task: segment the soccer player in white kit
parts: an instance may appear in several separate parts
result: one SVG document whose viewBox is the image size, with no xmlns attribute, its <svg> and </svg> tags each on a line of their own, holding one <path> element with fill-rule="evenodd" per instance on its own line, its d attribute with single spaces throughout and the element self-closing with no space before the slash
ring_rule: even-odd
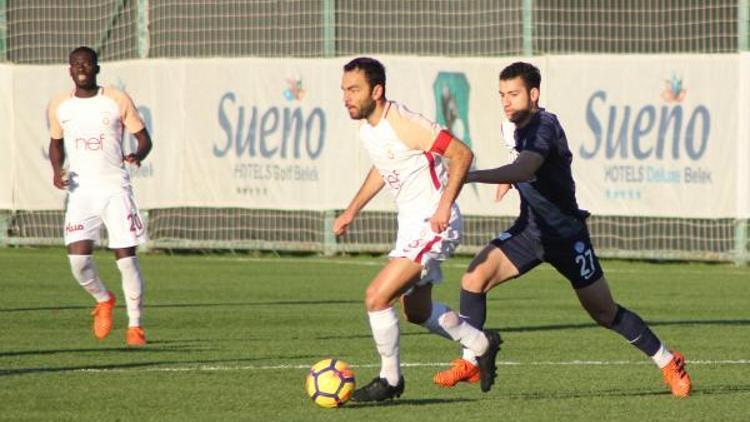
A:
<svg viewBox="0 0 750 422">
<path fill-rule="evenodd" d="M 103 285 L 92 256 L 94 241 L 98 240 L 101 224 L 106 226 L 109 239 L 109 248 L 113 250 L 121 277 L 129 321 L 126 339 L 127 345 L 138 346 L 147 344 L 141 321 L 144 281 L 136 255 L 136 245 L 146 242 L 146 230 L 135 202 L 128 173 L 123 162 L 139 166 L 148 154 L 152 145 L 150 137 L 129 96 L 122 91 L 98 86 L 96 79 L 99 69 L 97 53 L 89 47 L 79 47 L 71 52 L 69 58 L 69 73 L 75 85 L 75 90 L 53 97 L 48 109 L 50 136 L 49 154 L 53 172 L 53 183 L 56 188 L 69 190 L 65 220 L 64 238 L 73 275 L 78 282 L 98 302 L 93 311 L 93 334 L 102 341 L 112 330 L 112 312 L 115 305 L 115 296 Z M 137 152 L 124 156 L 122 147 L 123 127 L 133 134 L 137 141 Z M 68 170 L 62 168 L 67 154 Z"/>
<path fill-rule="evenodd" d="M 442 281 L 440 262 L 452 255 L 460 240 L 462 225 L 461 214 L 455 202 L 474 156 L 469 148 L 435 123 L 395 102 L 385 100 L 385 69 L 381 63 L 372 58 L 360 57 L 345 65 L 341 88 L 345 105 L 352 119 L 360 120 L 359 135 L 374 164 L 359 190 L 344 212 L 334 221 L 333 233 L 342 236 L 360 211 L 386 184 L 394 197 L 398 215 L 398 232 L 395 246 L 389 255 L 390 260 L 372 281 L 366 291 L 365 303 L 376 348 L 381 357 L 381 370 L 378 377 L 352 394 L 355 401 L 379 401 L 400 397 L 406 384 L 400 370 L 398 317 L 392 305 L 393 301 L 400 296 L 403 314 L 409 322 L 422 325 L 432 332 L 461 343 L 478 357 L 482 391 L 489 391 L 496 375 L 495 358 L 501 342 L 499 335 L 493 331 L 481 331 L 472 327 L 445 305 L 431 301 L 431 286 Z M 444 165 L 444 159 L 450 160 L 450 166 Z"/>
</svg>

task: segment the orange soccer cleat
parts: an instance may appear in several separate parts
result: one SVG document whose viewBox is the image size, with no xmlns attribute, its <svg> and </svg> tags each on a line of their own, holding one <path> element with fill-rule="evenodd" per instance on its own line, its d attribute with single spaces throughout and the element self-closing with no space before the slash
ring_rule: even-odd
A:
<svg viewBox="0 0 750 422">
<path fill-rule="evenodd" d="M 127 345 L 132 346 L 141 346 L 146 344 L 145 331 L 140 327 L 129 327 L 126 333 L 126 339 Z"/>
<path fill-rule="evenodd" d="M 463 359 L 459 358 L 452 361 L 452 365 L 449 369 L 435 373 L 433 380 L 435 384 L 444 387 L 452 387 L 460 382 L 477 383 L 480 379 L 480 372 L 479 367 Z"/>
<path fill-rule="evenodd" d="M 691 389 L 691 380 L 685 369 L 685 360 L 683 355 L 678 352 L 673 352 L 673 357 L 669 364 L 666 367 L 662 368 L 664 383 L 669 386 L 673 395 L 682 398 L 689 396 Z"/>
<path fill-rule="evenodd" d="M 112 327 L 112 313 L 116 302 L 115 297 L 111 292 L 108 292 L 110 299 L 104 302 L 98 302 L 91 314 L 94 318 L 93 323 L 93 333 L 98 340 L 102 340 L 110 334 Z"/>
</svg>

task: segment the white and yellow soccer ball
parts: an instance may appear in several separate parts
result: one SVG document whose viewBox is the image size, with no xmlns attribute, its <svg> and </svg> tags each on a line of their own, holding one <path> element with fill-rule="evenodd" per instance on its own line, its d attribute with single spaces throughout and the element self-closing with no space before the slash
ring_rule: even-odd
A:
<svg viewBox="0 0 750 422">
<path fill-rule="evenodd" d="M 327 358 L 318 362 L 311 367 L 305 379 L 305 390 L 314 403 L 323 408 L 332 408 L 341 406 L 350 398 L 355 388 L 355 377 L 353 372 L 348 364 L 341 360 L 333 358 Z"/>
</svg>

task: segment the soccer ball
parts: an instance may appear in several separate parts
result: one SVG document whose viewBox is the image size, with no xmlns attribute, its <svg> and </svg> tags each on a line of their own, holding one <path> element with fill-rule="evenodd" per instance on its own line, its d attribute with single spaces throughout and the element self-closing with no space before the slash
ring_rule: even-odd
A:
<svg viewBox="0 0 750 422">
<path fill-rule="evenodd" d="M 341 360 L 331 358 L 327 358 L 318 362 L 311 367 L 305 381 L 305 390 L 314 403 L 321 407 L 326 408 L 338 407 L 344 404 L 351 396 L 355 388 L 355 379 L 354 374 L 347 363 Z"/>
</svg>

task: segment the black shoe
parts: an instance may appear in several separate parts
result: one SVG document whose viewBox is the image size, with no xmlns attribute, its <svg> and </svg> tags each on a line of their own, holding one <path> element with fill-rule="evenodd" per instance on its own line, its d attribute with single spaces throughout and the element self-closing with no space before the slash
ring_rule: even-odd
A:
<svg viewBox="0 0 750 422">
<path fill-rule="evenodd" d="M 488 347 L 486 351 L 483 355 L 478 357 L 478 364 L 480 372 L 481 388 L 482 392 L 488 392 L 494 383 L 497 373 L 497 369 L 495 360 L 496 356 L 499 351 L 502 340 L 498 332 L 487 330 L 483 332 L 488 341 Z"/>
<path fill-rule="evenodd" d="M 398 398 L 404 392 L 405 382 L 403 376 L 401 376 L 397 385 L 393 386 L 389 385 L 386 379 L 378 377 L 374 378 L 372 382 L 354 391 L 351 398 L 353 401 L 360 402 L 378 401 L 379 402 L 388 399 Z"/>
</svg>

